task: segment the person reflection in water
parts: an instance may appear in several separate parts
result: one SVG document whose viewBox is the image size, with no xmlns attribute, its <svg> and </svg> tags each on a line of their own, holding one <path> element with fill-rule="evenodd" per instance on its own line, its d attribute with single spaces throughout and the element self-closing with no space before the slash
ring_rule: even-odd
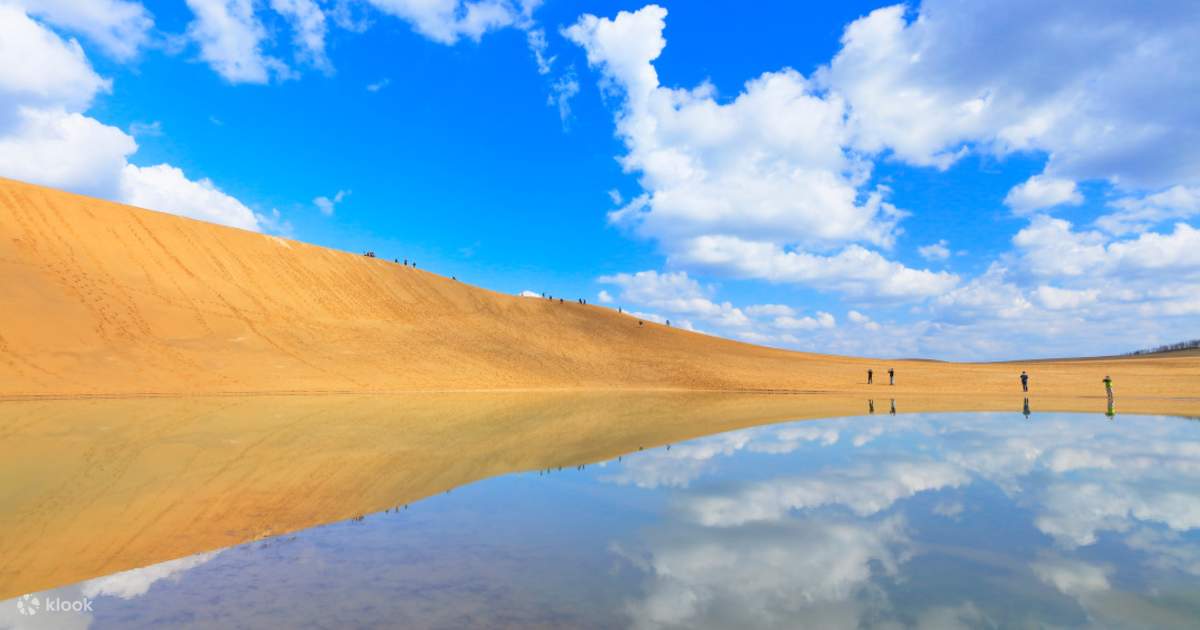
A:
<svg viewBox="0 0 1200 630">
<path fill-rule="evenodd" d="M 1028 420 L 1031 414 L 1030 405 L 1030 401 L 1028 397 L 1025 397 L 1023 405 L 1023 413 L 1024 417 Z"/>
<path fill-rule="evenodd" d="M 874 402 L 873 400 L 869 400 L 868 403 L 868 410 L 870 415 L 873 415 L 875 413 Z"/>
<path fill-rule="evenodd" d="M 890 410 L 889 414 L 893 416 L 896 415 L 896 409 L 895 400 L 891 398 Z"/>
</svg>

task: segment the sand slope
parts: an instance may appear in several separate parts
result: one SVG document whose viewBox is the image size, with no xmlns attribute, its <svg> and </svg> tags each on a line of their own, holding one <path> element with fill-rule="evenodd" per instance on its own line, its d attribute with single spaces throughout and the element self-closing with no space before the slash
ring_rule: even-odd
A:
<svg viewBox="0 0 1200 630">
<path fill-rule="evenodd" d="M 1012 392 L 1018 365 L 968 365 L 922 362 L 881 362 L 769 349 L 637 321 L 606 308 L 503 295 L 385 261 L 0 179 L 0 397 L 199 393 L 531 388 L 659 388 L 848 391 L 864 390 L 864 367 L 895 365 L 901 377 L 895 392 Z M 1200 356 L 1037 364 L 1035 382 L 1039 392 L 1099 395 L 1099 378 L 1110 370 L 1123 396 L 1200 396 Z"/>
</svg>

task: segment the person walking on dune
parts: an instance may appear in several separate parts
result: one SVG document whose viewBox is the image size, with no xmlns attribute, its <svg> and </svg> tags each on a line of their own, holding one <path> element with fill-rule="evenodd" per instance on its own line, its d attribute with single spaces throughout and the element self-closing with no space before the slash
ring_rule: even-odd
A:
<svg viewBox="0 0 1200 630">
<path fill-rule="evenodd" d="M 867 383 L 868 385 L 873 384 L 873 370 L 868 368 L 867 373 Z"/>
<path fill-rule="evenodd" d="M 895 382 L 894 381 L 894 371 L 893 367 L 888 369 L 889 381 L 889 385 L 890 385 L 894 386 Z"/>
<path fill-rule="evenodd" d="M 1023 370 L 1020 375 L 1020 379 L 1023 390 L 1026 394 L 1029 390 L 1028 388 L 1029 376 L 1026 371 Z"/>
<path fill-rule="evenodd" d="M 1113 392 L 1113 382 L 1112 378 L 1107 374 L 1102 381 L 1105 387 L 1108 404 L 1111 409 L 1114 397 Z"/>
</svg>

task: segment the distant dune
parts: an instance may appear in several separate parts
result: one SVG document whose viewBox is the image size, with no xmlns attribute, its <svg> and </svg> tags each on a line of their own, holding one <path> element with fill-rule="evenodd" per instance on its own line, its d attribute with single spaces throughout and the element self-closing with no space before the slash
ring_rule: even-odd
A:
<svg viewBox="0 0 1200 630">
<path fill-rule="evenodd" d="M 886 361 L 793 352 L 756 346 L 639 321 L 608 308 L 501 294 L 391 262 L 127 206 L 0 178 L 0 397 L 109 396 L 164 394 L 511 389 L 690 389 L 862 393 L 866 395 L 1018 393 L 1017 364 L 962 364 L 922 361 Z M 1035 393 L 1102 396 L 1099 379 L 1111 372 L 1121 396 L 1200 397 L 1200 357 L 1191 355 L 1030 363 Z M 889 365 L 897 369 L 897 387 L 883 385 Z M 865 385 L 866 367 L 876 368 L 875 386 Z"/>
</svg>

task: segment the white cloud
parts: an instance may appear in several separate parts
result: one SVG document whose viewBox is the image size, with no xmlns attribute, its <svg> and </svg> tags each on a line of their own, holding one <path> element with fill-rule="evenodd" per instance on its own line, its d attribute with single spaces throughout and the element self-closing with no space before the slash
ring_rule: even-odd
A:
<svg viewBox="0 0 1200 630">
<path fill-rule="evenodd" d="M 251 210 L 235 198 L 221 191 L 208 179 L 194 181 L 187 178 L 179 168 L 164 164 L 148 167 L 140 167 L 129 164 L 124 167 L 121 182 L 121 199 L 129 204 L 244 229 L 261 231 L 259 220 Z"/>
<path fill-rule="evenodd" d="M 210 561 L 218 555 L 221 551 L 214 551 L 186 557 L 86 581 L 80 586 L 84 596 L 91 598 L 102 596 L 110 596 L 127 600 L 139 597 L 147 593 L 154 583 L 168 579 L 177 582 L 185 572 Z"/>
<path fill-rule="evenodd" d="M 1017 151 L 1039 151 L 1049 155 L 1045 175 L 1076 180 L 1109 180 L 1124 186 L 1159 186 L 1193 182 L 1200 178 L 1200 123 L 1189 104 L 1200 100 L 1200 79 L 1193 70 L 1200 48 L 1192 27 L 1200 18 L 1200 8 L 1193 2 L 1166 2 L 1149 11 L 1134 5 L 1115 3 L 1096 11 L 1090 5 L 1019 0 L 1001 3 L 925 0 L 915 15 L 907 16 L 904 4 L 880 9 L 848 25 L 843 35 L 841 52 L 817 75 L 823 85 L 848 101 L 855 146 L 870 152 L 890 151 L 896 158 L 915 164 L 946 167 L 972 147 L 1002 155 Z"/>
<path fill-rule="evenodd" d="M 207 180 L 189 181 L 180 169 L 166 164 L 140 168 L 127 161 L 138 148 L 133 136 L 84 114 L 96 92 L 109 89 L 109 82 L 95 74 L 77 42 L 67 41 L 13 6 L 0 4 L 0 176 L 8 177 L 248 229 L 260 230 L 265 222 L 282 225 L 276 217 L 257 217 L 251 210 Z"/>
<path fill-rule="evenodd" d="M 950 255 L 950 251 L 948 247 L 948 242 L 944 239 L 934 243 L 924 246 L 918 247 L 918 254 L 927 261 L 942 261 L 948 259 Z"/>
<path fill-rule="evenodd" d="M 796 282 L 823 289 L 833 289 L 855 295 L 883 296 L 897 298 L 922 298 L 941 294 L 958 284 L 958 277 L 951 273 L 912 269 L 888 260 L 878 253 L 857 245 L 849 245 L 834 256 L 826 256 L 799 251 L 788 251 L 777 244 L 744 240 L 729 236 L 703 236 L 689 240 L 686 250 L 670 257 L 669 261 L 678 265 L 699 268 L 720 268 L 737 277 L 766 279 L 775 282 Z"/>
<path fill-rule="evenodd" d="M 59 108 L 74 112 L 86 109 L 96 94 L 110 90 L 111 83 L 94 72 L 80 45 L 74 40 L 64 40 L 50 30 L 39 24 L 16 6 L 0 4 L 0 131 L 12 123 L 13 119 L 23 107 L 48 108 Z"/>
<path fill-rule="evenodd" d="M 270 5 L 273 10 L 286 18 L 292 26 L 294 34 L 293 40 L 298 51 L 297 56 L 300 60 L 326 72 L 332 71 L 332 66 L 325 52 L 326 20 L 325 15 L 314 0 L 270 0 Z"/>
<path fill-rule="evenodd" d="M 539 298 L 542 296 L 537 293 L 530 290 L 524 290 L 518 294 L 521 297 L 535 298 Z"/>
<path fill-rule="evenodd" d="M 157 137 L 163 135 L 162 125 L 160 121 L 154 121 L 146 123 L 136 121 L 131 123 L 128 129 L 128 134 L 135 137 L 140 136 Z"/>
<path fill-rule="evenodd" d="M 550 73 L 556 57 L 547 55 L 548 46 L 549 46 L 544 29 L 538 28 L 530 28 L 526 34 L 528 47 L 534 56 L 539 74 L 545 75 Z"/>
<path fill-rule="evenodd" d="M 747 314 L 754 317 L 765 316 L 769 317 L 792 316 L 797 312 L 792 307 L 781 304 L 758 304 L 749 306 L 744 309 Z"/>
<path fill-rule="evenodd" d="M 881 512 L 898 500 L 921 492 L 963 485 L 970 481 L 966 472 L 954 464 L 937 461 L 906 461 L 899 460 L 844 470 L 827 470 L 820 476 L 773 480 L 750 483 L 735 492 L 726 491 L 719 494 L 689 496 L 681 508 L 696 523 L 711 527 L 734 527 L 757 521 L 776 521 L 785 517 L 789 511 L 831 505 L 843 505 L 857 515 L 868 516 Z"/>
<path fill-rule="evenodd" d="M 313 202 L 321 213 L 326 216 L 332 216 L 335 210 L 336 205 L 342 202 L 346 196 L 350 194 L 350 190 L 339 190 L 332 198 L 321 196 L 316 197 Z"/>
<path fill-rule="evenodd" d="M 624 200 L 619 190 L 615 189 L 610 189 L 607 193 L 609 197 L 612 201 L 614 205 L 623 205 Z"/>
<path fill-rule="evenodd" d="M 267 35 L 266 29 L 255 13 L 255 0 L 186 0 L 194 15 L 194 19 L 188 26 L 188 35 L 200 48 L 200 57 L 214 69 L 222 78 L 231 83 L 266 83 L 273 77 L 284 79 L 293 76 L 291 71 L 280 59 L 264 54 L 263 49 Z"/>
<path fill-rule="evenodd" d="M 610 293 L 606 290 L 601 290 L 598 294 L 598 301 L 603 304 L 607 304 L 611 303 L 615 300 Z"/>
<path fill-rule="evenodd" d="M 391 82 L 389 78 L 383 78 L 383 79 L 367 85 L 365 89 L 369 92 L 375 93 L 380 91 L 385 88 L 389 86 Z"/>
<path fill-rule="evenodd" d="M 740 327 L 749 324 L 750 320 L 741 309 L 735 307 L 729 302 L 717 303 L 706 297 L 712 293 L 712 289 L 703 287 L 685 272 L 660 273 L 651 270 L 634 273 L 621 273 L 598 277 L 598 282 L 615 285 L 621 288 L 621 301 L 642 305 L 669 313 L 702 318 L 706 321 L 721 327 Z"/>
<path fill-rule="evenodd" d="M 133 138 L 117 128 L 105 125 L 80 113 L 67 113 L 59 109 L 44 110 L 25 108 L 20 111 L 16 124 L 0 135 L 0 174 L 6 177 L 108 198 L 119 197 L 119 184 L 127 157 L 138 148 Z"/>
<path fill-rule="evenodd" d="M 1082 561 L 1059 558 L 1048 558 L 1034 562 L 1032 566 L 1033 572 L 1044 582 L 1069 595 L 1077 596 L 1098 591 L 1106 591 L 1110 589 L 1108 575 L 1112 572 L 1111 568 L 1094 565 Z"/>
<path fill-rule="evenodd" d="M 571 115 L 570 102 L 573 97 L 578 94 L 580 87 L 576 76 L 573 70 L 568 70 L 551 85 L 551 93 L 546 100 L 548 105 L 557 107 L 561 122 L 565 127 Z"/>
<path fill-rule="evenodd" d="M 1046 308 L 1053 310 L 1077 309 L 1082 306 L 1096 302 L 1100 293 L 1098 289 L 1079 290 L 1065 289 L 1043 285 L 1036 289 L 1035 294 L 1041 304 Z"/>
<path fill-rule="evenodd" d="M 523 19 L 523 8 L 505 0 L 482 0 L 475 2 L 465 2 L 461 0 L 366 0 L 373 6 L 385 13 L 408 21 L 418 33 L 442 44 L 455 44 L 462 36 L 477 41 L 487 32 L 514 25 Z"/>
<path fill-rule="evenodd" d="M 1200 187 L 1175 186 L 1164 191 L 1144 196 L 1130 196 L 1117 199 L 1109 204 L 1116 210 L 1095 220 L 1097 225 L 1108 232 L 1119 235 L 1143 231 L 1165 221 L 1191 218 L 1200 214 Z"/>
<path fill-rule="evenodd" d="M 108 55 L 120 61 L 125 61 L 134 57 L 149 40 L 150 32 L 154 25 L 153 18 L 141 3 L 127 0 L 16 0 L 15 4 L 23 8 L 30 14 L 66 30 L 78 33 L 99 45 Z"/>
<path fill-rule="evenodd" d="M 1039 216 L 1013 238 L 1013 242 L 1033 273 L 1047 277 L 1070 277 L 1087 275 L 1099 278 L 1110 278 L 1122 271 L 1122 278 L 1128 281 L 1148 272 L 1172 270 L 1184 277 L 1200 270 L 1200 230 L 1183 223 L 1176 224 L 1172 233 L 1145 232 L 1132 239 L 1111 240 L 1100 232 L 1076 232 L 1068 221 Z"/>
<path fill-rule="evenodd" d="M 1084 200 L 1074 181 L 1042 175 L 1035 175 L 1019 185 L 1013 187 L 1005 197 L 1004 202 L 1015 213 L 1019 215 L 1029 214 L 1035 211 L 1062 205 L 1080 205 Z"/>
<path fill-rule="evenodd" d="M 589 65 L 601 72 L 601 87 L 621 99 L 615 127 L 628 152 L 620 160 L 626 171 L 638 172 L 644 193 L 610 215 L 611 220 L 661 244 L 673 264 L 747 277 L 828 287 L 877 288 L 890 292 L 926 294 L 939 292 L 952 277 L 907 269 L 855 244 L 832 257 L 804 251 L 855 242 L 891 247 L 902 212 L 886 201 L 887 189 L 863 190 L 872 166 L 845 148 L 849 141 L 843 100 L 825 95 L 810 80 L 792 69 L 766 73 L 749 81 L 736 97 L 717 100 L 714 87 L 706 83 L 689 90 L 662 87 L 654 63 L 664 48 L 665 9 L 652 4 L 636 12 L 620 12 L 613 20 L 585 14 L 563 34 L 585 49 Z M 864 284 L 862 262 L 892 278 Z"/>
<path fill-rule="evenodd" d="M 787 330 L 805 330 L 828 329 L 836 326 L 836 320 L 834 316 L 826 312 L 817 312 L 815 317 L 811 316 L 807 316 L 798 318 L 791 316 L 781 316 L 774 319 L 773 324 L 776 328 Z"/>
</svg>

